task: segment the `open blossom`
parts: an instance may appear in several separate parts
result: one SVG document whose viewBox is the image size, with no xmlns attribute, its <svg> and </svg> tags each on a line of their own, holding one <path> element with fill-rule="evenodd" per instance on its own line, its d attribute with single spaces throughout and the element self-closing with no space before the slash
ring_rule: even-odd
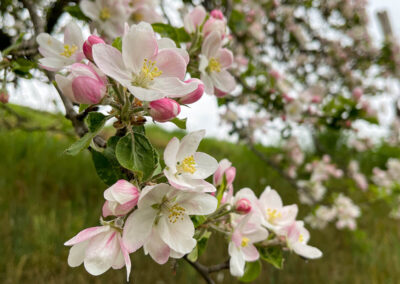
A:
<svg viewBox="0 0 400 284">
<path fill-rule="evenodd" d="M 339 229 L 347 228 L 351 230 L 355 230 L 357 225 L 355 219 L 359 217 L 361 214 L 360 208 L 356 205 L 353 202 L 350 198 L 345 196 L 341 193 L 340 193 L 338 197 L 335 199 L 334 204 L 337 213 L 337 217 L 338 221 L 336 223 L 336 227 Z"/>
<path fill-rule="evenodd" d="M 210 17 L 204 24 L 203 29 L 203 33 L 205 37 L 207 37 L 213 32 L 218 32 L 222 40 L 226 35 L 227 31 L 227 25 L 226 20 L 220 10 L 213 10 L 210 15 Z"/>
<path fill-rule="evenodd" d="M 140 24 L 131 26 L 124 35 L 122 41 L 122 53 L 117 49 L 109 45 L 103 44 L 97 44 L 93 46 L 93 54 L 94 60 L 97 65 L 104 73 L 117 81 L 127 88 L 137 99 L 145 101 L 152 101 L 166 97 L 177 98 L 185 95 L 195 90 L 199 84 L 195 82 L 184 83 L 183 80 L 186 73 L 187 59 L 175 48 L 165 48 L 159 49 L 158 43 L 151 25 L 147 23 L 141 22 Z"/>
<path fill-rule="evenodd" d="M 65 96 L 66 96 L 72 101 L 77 103 L 86 104 L 95 104 L 99 103 L 106 94 L 106 86 L 107 80 L 103 73 L 99 70 L 92 64 L 75 63 L 66 69 L 70 72 L 68 76 L 64 76 L 57 74 L 55 77 L 58 86 L 61 90 Z"/>
<path fill-rule="evenodd" d="M 212 213 L 216 210 L 217 204 L 217 199 L 209 194 L 204 193 L 184 192 L 166 184 L 159 184 L 155 186 L 148 186 L 143 189 L 138 204 L 138 209 L 133 212 L 128 218 L 125 225 L 123 235 L 123 241 L 131 253 L 143 246 L 146 252 L 158 263 L 165 263 L 169 257 L 180 257 L 190 252 L 196 246 L 196 240 L 193 238 L 194 234 L 194 226 L 189 216 L 192 215 L 207 215 Z"/>
<path fill-rule="evenodd" d="M 305 258 L 313 259 L 322 257 L 322 252 L 317 248 L 307 245 L 310 238 L 310 234 L 306 228 L 305 230 L 303 221 L 296 221 L 291 224 L 281 229 L 276 233 L 280 236 L 284 236 L 286 238 L 287 246 L 293 251 L 297 254 Z"/>
<path fill-rule="evenodd" d="M 119 180 L 104 192 L 104 197 L 106 201 L 103 207 L 103 216 L 106 217 L 110 215 L 118 216 L 122 216 L 130 212 L 137 204 L 139 197 L 139 190 L 133 185 L 129 182 L 125 180 Z"/>
<path fill-rule="evenodd" d="M 198 28 L 202 25 L 204 21 L 206 16 L 206 12 L 203 6 L 200 5 L 196 7 L 189 13 L 184 17 L 184 27 L 186 31 L 190 34 L 195 32 L 197 28 Z"/>
<path fill-rule="evenodd" d="M 127 19 L 128 14 L 121 0 L 112 1 L 104 0 L 96 0 L 93 2 L 88 0 L 84 0 L 80 2 L 80 7 L 83 13 L 92 20 L 95 26 L 101 33 L 110 38 L 114 38 L 122 35 L 124 31 L 124 25 Z"/>
<path fill-rule="evenodd" d="M 205 192 L 213 192 L 216 190 L 214 186 L 204 180 L 216 171 L 218 164 L 216 160 L 208 154 L 196 151 L 201 141 L 205 134 L 205 130 L 201 130 L 187 134 L 180 142 L 176 137 L 172 138 L 166 147 L 164 153 L 164 159 L 166 166 L 164 173 L 171 185 L 179 189 L 185 190 Z"/>
<path fill-rule="evenodd" d="M 92 227 L 84 230 L 68 241 L 63 245 L 72 246 L 69 253 L 68 260 L 68 264 L 72 267 L 80 266 L 83 262 L 86 270 L 91 274 L 96 276 L 102 274 L 112 267 L 114 269 L 120 269 L 125 266 L 127 270 L 127 279 L 129 279 L 131 264 L 129 254 L 122 241 L 121 234 L 119 230 L 106 224 L 105 226 Z"/>
<path fill-rule="evenodd" d="M 57 71 L 76 62 L 80 62 L 84 57 L 83 53 L 82 48 L 84 41 L 81 30 L 77 24 L 71 21 L 65 28 L 64 33 L 64 43 L 46 33 L 42 33 L 37 36 L 36 40 L 39 46 L 39 51 L 44 58 L 39 59 L 40 66 L 47 70 L 53 71 Z"/>
<path fill-rule="evenodd" d="M 226 69 L 230 67 L 233 63 L 233 56 L 231 51 L 225 48 L 222 48 L 222 44 L 221 35 L 217 31 L 210 33 L 203 42 L 201 51 L 199 69 L 201 73 L 201 79 L 205 86 L 206 93 L 219 95 L 228 93 L 233 91 L 236 85 L 235 80 L 231 74 Z"/>
<path fill-rule="evenodd" d="M 317 208 L 314 213 L 307 216 L 306 215 L 305 221 L 309 224 L 310 224 L 311 228 L 316 229 L 321 229 L 325 228 L 327 224 L 333 220 L 336 216 L 337 213 L 335 207 L 331 208 L 327 206 L 322 205 Z"/>
<path fill-rule="evenodd" d="M 156 1 L 150 0 L 124 0 L 125 7 L 127 7 L 127 11 L 129 15 L 129 22 L 135 24 L 133 23 L 138 23 L 142 21 L 150 23 L 163 22 L 163 18 L 157 13 L 156 5 Z"/>
<path fill-rule="evenodd" d="M 284 207 L 281 198 L 277 192 L 268 186 L 261 195 L 259 199 L 259 208 L 263 217 L 262 221 L 263 225 L 270 229 L 275 230 L 282 227 L 287 226 L 294 222 L 298 212 L 298 208 L 296 204 L 285 206 Z"/>
<path fill-rule="evenodd" d="M 245 262 L 248 261 L 248 262 L 255 261 L 259 258 L 259 253 L 257 249 L 253 244 L 267 239 L 268 235 L 268 231 L 261 227 L 260 223 L 252 222 L 257 219 L 250 218 L 252 214 L 248 214 L 242 218 L 234 229 L 228 249 L 230 257 L 230 273 L 234 276 L 238 277 L 243 276 L 244 272 Z"/>
</svg>

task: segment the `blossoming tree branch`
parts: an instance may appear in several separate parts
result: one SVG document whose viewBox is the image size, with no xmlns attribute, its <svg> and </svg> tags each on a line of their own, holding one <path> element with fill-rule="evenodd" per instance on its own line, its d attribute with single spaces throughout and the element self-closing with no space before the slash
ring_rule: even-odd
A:
<svg viewBox="0 0 400 284">
<path fill-rule="evenodd" d="M 242 281 L 252 281 L 257 278 L 263 260 L 281 270 L 283 266 L 283 251 L 289 251 L 306 259 L 320 258 L 323 252 L 308 244 L 310 235 L 303 221 L 298 219 L 299 207 L 295 204 L 285 206 L 278 192 L 267 185 L 259 197 L 249 188 L 234 190 L 235 168 L 227 158 L 219 161 L 206 153 L 196 151 L 206 132 L 200 129 L 186 134 L 182 139 L 172 138 L 160 156 L 146 134 L 146 126 L 152 123 L 172 122 L 182 129 L 186 129 L 186 119 L 178 119 L 179 112 L 207 95 L 216 97 L 224 113 L 222 117 L 232 130 L 258 157 L 284 177 L 297 192 L 300 202 L 312 208 L 305 220 L 314 228 L 323 228 L 330 222 L 335 222 L 338 229 L 356 230 L 356 220 L 361 214 L 360 208 L 344 193 L 334 194 L 328 199 L 326 185 L 329 180 L 350 177 L 363 192 L 370 186 L 357 161 L 349 161 L 349 165 L 339 165 L 325 151 L 318 140 L 324 131 L 350 129 L 356 119 L 377 123 L 376 115 L 363 93 L 382 93 L 373 80 L 361 80 L 367 76 L 396 78 L 399 69 L 392 62 L 396 45 L 394 39 L 388 35 L 384 51 L 380 52 L 371 47 L 366 30 L 365 5 L 359 1 L 309 1 L 305 4 L 289 1 L 203 1 L 203 6 L 184 1 L 182 11 L 176 11 L 172 18 L 180 20 L 181 25 L 172 25 L 164 4 L 149 0 L 110 0 L 54 1 L 45 9 L 45 1 L 8 1 L 1 11 L 18 22 L 27 20 L 27 26 L 2 26 L 1 39 L 3 84 L 0 99 L 5 104 L 8 100 L 7 83 L 18 82 L 18 78 L 47 78 L 55 87 L 65 107 L 66 115 L 80 138 L 64 152 L 73 156 L 89 149 L 99 178 L 104 182 L 104 204 L 99 215 L 100 222 L 79 232 L 64 243 L 70 249 L 67 263 L 72 267 L 83 265 L 89 274 L 98 276 L 112 269 L 125 269 L 128 282 L 131 274 L 131 256 L 141 249 L 158 264 L 163 265 L 170 259 L 188 261 L 207 283 L 214 283 L 211 273 L 226 269 Z M 276 119 L 284 126 L 280 131 L 285 143 L 278 156 L 267 156 L 256 147 L 257 133 L 269 134 Z M 387 170 L 375 168 L 371 179 L 376 189 L 374 198 L 384 189 L 390 197 L 398 179 L 396 174 L 400 161 L 393 159 L 388 161 Z M 344 25 L 330 23 L 330 29 L 345 33 L 349 38 L 347 45 L 339 41 L 329 40 L 311 24 L 309 15 L 319 11 L 322 15 L 320 21 L 324 21 L 336 12 L 344 19 Z M 223 235 L 229 259 L 224 263 L 199 264 L 198 259 L 206 250 L 207 241 L 218 234 Z M 318 157 L 307 161 L 305 152 L 291 131 L 297 126 L 311 128 Z M 111 122 L 114 132 L 106 141 L 99 133 Z M 352 137 L 354 147 L 366 146 L 359 139 Z M 71 14 L 67 22 L 59 20 L 64 13 Z M 238 115 L 245 106 L 246 115 Z M 391 137 L 393 143 L 398 143 L 398 137 Z M 393 124 L 399 129 L 397 118 Z M 55 31 L 62 30 L 63 37 Z M 27 13 L 18 13 L 23 8 Z"/>
</svg>

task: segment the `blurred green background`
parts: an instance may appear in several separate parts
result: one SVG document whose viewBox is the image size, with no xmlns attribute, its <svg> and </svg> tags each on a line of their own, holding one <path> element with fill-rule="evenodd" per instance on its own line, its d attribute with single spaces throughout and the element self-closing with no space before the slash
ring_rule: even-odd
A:
<svg viewBox="0 0 400 284">
<path fill-rule="evenodd" d="M 83 267 L 71 268 L 67 265 L 68 248 L 62 244 L 84 228 L 97 225 L 103 203 L 102 193 L 107 188 L 97 177 L 88 150 L 72 158 L 62 153 L 74 139 L 61 134 L 15 130 L 0 129 L 0 151 L 1 155 L 0 172 L 0 283 L 126 283 L 126 270 L 111 270 L 98 277 L 90 276 Z M 363 217 L 356 232 L 338 231 L 331 225 L 323 231 L 311 231 L 310 245 L 319 247 L 325 254 L 321 260 L 306 261 L 293 254 L 285 253 L 286 259 L 283 270 L 278 270 L 263 262 L 263 272 L 255 283 L 400 283 L 400 230 L 397 222 L 388 218 L 388 209 L 381 201 L 362 205 Z M 272 169 L 265 165 L 243 146 L 212 139 L 204 139 L 199 150 L 209 153 L 217 159 L 228 158 L 238 170 L 234 185 L 236 190 L 250 186 L 258 195 L 268 184 L 277 189 L 286 205 L 297 201 L 297 195 L 293 188 Z M 195 270 L 183 261 L 173 262 L 160 266 L 140 251 L 131 255 L 133 266 L 130 283 L 204 283 Z M 206 264 L 216 264 L 227 259 L 227 247 L 222 236 L 214 235 L 200 261 Z M 68 130 L 68 122 L 60 116 L 44 114 L 13 106 L 29 120 L 40 121 L 41 125 L 62 125 Z M 383 165 L 388 157 L 400 155 L 398 149 L 383 146 L 378 149 L 364 153 L 362 159 Z M 173 135 L 182 136 L 182 133 L 168 133 L 156 127 L 148 127 L 147 132 L 156 148 L 163 149 Z M 238 283 L 227 271 L 212 275 L 217 283 Z M 344 148 L 328 145 L 337 159 L 348 159 L 348 154 Z M 333 183 L 330 190 L 351 185 Z M 267 154 L 275 152 L 275 148 L 259 148 Z M 300 219 L 308 212 L 304 208 L 300 208 Z M 325 141 L 338 141 L 330 137 L 325 137 Z"/>
</svg>

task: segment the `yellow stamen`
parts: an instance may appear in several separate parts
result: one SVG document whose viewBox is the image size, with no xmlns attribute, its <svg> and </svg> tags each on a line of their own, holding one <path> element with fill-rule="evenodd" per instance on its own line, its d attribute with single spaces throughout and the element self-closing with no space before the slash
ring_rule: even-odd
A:
<svg viewBox="0 0 400 284">
<path fill-rule="evenodd" d="M 209 61 L 209 63 L 208 68 L 210 72 L 220 72 L 221 70 L 221 65 L 218 59 L 214 58 L 211 58 Z"/>
<path fill-rule="evenodd" d="M 299 236 L 299 240 L 298 238 L 299 242 L 303 242 L 304 240 L 303 236 L 301 233 Z"/>
<path fill-rule="evenodd" d="M 272 209 L 268 208 L 267 210 L 268 220 L 269 222 L 273 222 L 276 218 L 278 218 L 282 216 L 280 212 L 279 211 L 278 213 L 276 209 Z"/>
<path fill-rule="evenodd" d="M 155 66 L 156 62 L 146 59 L 144 59 L 143 65 L 140 73 L 138 76 L 134 76 L 132 84 L 140 87 L 147 88 L 149 85 L 154 79 L 154 78 L 158 77 L 162 75 L 162 71 L 158 69 L 159 68 Z"/>
<path fill-rule="evenodd" d="M 175 204 L 175 205 L 168 209 L 169 213 L 168 218 L 171 223 L 175 223 L 179 220 L 183 220 L 184 218 L 185 213 L 184 212 L 186 211 L 185 208 L 182 207 L 177 204 Z"/>
<path fill-rule="evenodd" d="M 192 154 L 191 156 L 185 158 L 182 162 L 178 162 L 177 168 L 179 172 L 186 172 L 192 174 L 196 172 L 196 168 L 195 165 L 196 163 L 194 158 Z"/>
<path fill-rule="evenodd" d="M 78 47 L 74 44 L 70 46 L 71 45 L 66 44 L 65 46 L 64 44 L 64 50 L 60 55 L 67 57 L 71 57 L 78 49 Z"/>
<path fill-rule="evenodd" d="M 99 18 L 103 21 L 104 21 L 108 20 L 111 16 L 110 9 L 108 7 L 104 7 L 100 12 L 100 14 Z"/>
<path fill-rule="evenodd" d="M 139 13 L 133 13 L 131 17 L 134 22 L 138 22 L 143 21 L 144 17 L 143 14 Z"/>
<path fill-rule="evenodd" d="M 241 245 L 242 247 L 246 247 L 248 244 L 250 240 L 248 240 L 250 239 L 246 237 L 242 237 Z"/>
</svg>

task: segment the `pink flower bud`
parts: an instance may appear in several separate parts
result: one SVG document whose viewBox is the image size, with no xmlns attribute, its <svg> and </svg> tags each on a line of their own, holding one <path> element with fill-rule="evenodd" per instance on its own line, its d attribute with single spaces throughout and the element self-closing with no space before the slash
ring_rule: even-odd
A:
<svg viewBox="0 0 400 284">
<path fill-rule="evenodd" d="M 178 99 L 179 103 L 184 104 L 190 104 L 195 102 L 199 100 L 202 96 L 204 92 L 204 85 L 202 81 L 198 79 L 194 78 L 186 81 L 185 82 L 185 83 L 189 83 L 194 81 L 197 82 L 198 82 L 198 88 L 194 91 Z"/>
<path fill-rule="evenodd" d="M 100 102 L 106 93 L 106 78 L 91 62 L 88 65 L 80 63 L 76 63 L 67 68 L 70 73 L 67 77 L 57 74 L 55 78 L 57 83 L 59 87 L 62 91 L 68 98 L 74 102 L 84 104 L 96 104 Z"/>
<path fill-rule="evenodd" d="M 237 201 L 235 205 L 235 209 L 238 213 L 242 214 L 246 214 L 250 212 L 252 208 L 251 203 L 247 198 L 241 198 L 241 199 Z"/>
<path fill-rule="evenodd" d="M 129 182 L 125 180 L 118 180 L 115 184 L 108 188 L 104 193 L 104 197 L 106 201 L 103 206 L 103 216 L 106 217 L 111 215 L 118 216 L 122 216 L 126 214 L 132 210 L 137 204 L 139 197 L 140 193 L 138 189 L 133 185 Z"/>
<path fill-rule="evenodd" d="M 216 88 L 214 88 L 214 95 L 219 98 L 221 98 L 227 95 L 227 92 L 224 92 Z"/>
<path fill-rule="evenodd" d="M 219 32 L 222 38 L 224 38 L 226 35 L 226 24 L 225 20 L 218 19 L 213 17 L 210 17 L 205 23 L 203 27 L 203 33 L 206 38 L 211 32 L 215 31 Z"/>
<path fill-rule="evenodd" d="M 272 70 L 269 72 L 270 76 L 271 76 L 277 80 L 281 79 L 282 76 L 281 75 L 279 72 L 280 71 L 275 70 Z"/>
<path fill-rule="evenodd" d="M 4 104 L 8 103 L 9 99 L 9 95 L 7 91 L 5 90 L 0 90 L 0 102 L 2 102 Z"/>
<path fill-rule="evenodd" d="M 211 14 L 211 18 L 212 16 L 213 18 L 223 20 L 224 18 L 224 16 L 221 10 L 217 9 L 213 9 L 215 10 L 212 10 L 210 14 Z"/>
<path fill-rule="evenodd" d="M 163 99 L 156 100 L 149 103 L 149 107 L 150 107 L 149 113 L 155 121 L 161 122 L 165 122 L 170 120 L 177 116 L 180 112 L 180 104 L 175 101 L 171 99 L 167 98 L 163 98 Z"/>
<path fill-rule="evenodd" d="M 317 95 L 313 95 L 315 96 L 312 96 L 311 101 L 312 103 L 316 103 L 317 104 L 321 102 L 322 100 L 323 99 L 319 96 Z"/>
<path fill-rule="evenodd" d="M 93 45 L 100 43 L 105 43 L 105 41 L 101 38 L 95 35 L 92 35 L 88 37 L 88 39 L 84 42 L 83 47 L 83 51 L 87 59 L 93 61 L 92 50 Z"/>
<path fill-rule="evenodd" d="M 363 92 L 362 88 L 358 87 L 356 87 L 352 92 L 353 97 L 357 100 L 358 100 L 362 97 L 363 93 Z"/>
<path fill-rule="evenodd" d="M 225 175 L 227 182 L 227 186 L 229 187 L 233 182 L 235 178 L 236 174 L 236 168 L 231 166 L 231 162 L 226 159 L 222 159 L 224 160 L 221 160 L 217 169 L 215 173 L 214 172 L 213 182 L 215 186 L 217 186 L 221 184 L 223 179 L 224 174 Z"/>
</svg>

